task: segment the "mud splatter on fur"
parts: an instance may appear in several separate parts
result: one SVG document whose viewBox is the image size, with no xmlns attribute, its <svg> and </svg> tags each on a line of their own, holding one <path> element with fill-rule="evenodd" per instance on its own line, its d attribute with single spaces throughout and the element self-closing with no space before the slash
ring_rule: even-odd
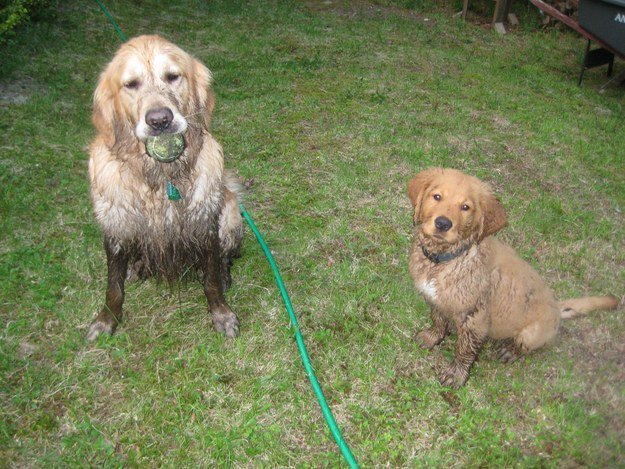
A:
<svg viewBox="0 0 625 469">
<path fill-rule="evenodd" d="M 212 75 L 206 67 L 176 46 L 157 36 L 140 36 L 123 45 L 101 75 L 94 97 L 93 121 L 98 133 L 90 147 L 89 171 L 94 212 L 104 234 L 109 274 L 105 305 L 91 327 L 88 338 L 93 340 L 101 333 L 113 333 L 121 320 L 124 297 L 124 283 L 128 265 L 132 274 L 140 278 L 155 277 L 172 282 L 179 280 L 188 272 L 200 273 L 215 327 L 231 338 L 238 334 L 238 320 L 223 298 L 223 292 L 230 284 L 230 265 L 239 252 L 243 235 L 242 220 L 238 209 L 240 186 L 233 174 L 224 171 L 223 151 L 210 133 L 209 126 L 214 100 L 210 86 Z M 179 159 L 170 163 L 161 163 L 146 155 L 145 138 L 165 133 L 183 132 L 187 145 Z M 173 184 L 183 196 L 179 201 L 169 200 L 166 191 L 167 182 Z M 163 117 L 159 120 L 150 119 L 157 111 Z"/>
<path fill-rule="evenodd" d="M 501 342 L 500 357 L 503 362 L 512 362 L 522 355 L 551 343 L 556 336 L 561 318 L 571 317 L 595 309 L 614 309 L 619 302 L 613 297 L 587 297 L 558 303 L 550 290 L 531 266 L 519 258 L 513 250 L 492 236 L 507 224 L 507 217 L 502 205 L 491 192 L 490 187 L 477 179 L 455 170 L 435 168 L 418 173 L 408 184 L 408 195 L 413 205 L 413 220 L 418 227 L 410 253 L 409 268 L 416 288 L 422 292 L 431 309 L 433 326 L 419 333 L 416 338 L 429 350 L 441 342 L 454 328 L 458 335 L 454 360 L 439 376 L 443 385 L 458 387 L 466 383 L 471 367 L 487 337 Z M 432 257 L 424 254 L 424 247 L 426 252 L 439 255 L 460 252 L 445 262 L 433 262 Z M 435 295 L 430 288 L 435 285 Z"/>
</svg>

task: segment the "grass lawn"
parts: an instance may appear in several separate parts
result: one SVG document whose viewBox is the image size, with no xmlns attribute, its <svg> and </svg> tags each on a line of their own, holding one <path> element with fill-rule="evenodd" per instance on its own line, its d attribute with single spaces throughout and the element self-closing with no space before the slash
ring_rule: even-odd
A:
<svg viewBox="0 0 625 469">
<path fill-rule="evenodd" d="M 344 436 L 361 466 L 465 466 L 602 467 L 625 466 L 625 314 L 599 313 L 565 322 L 555 345 L 509 366 L 500 364 L 487 344 L 465 387 L 457 391 L 440 387 L 436 373 L 452 357 L 455 337 L 431 353 L 419 349 L 410 337 L 429 323 L 429 309 L 411 284 L 406 264 L 412 229 L 406 182 L 417 170 L 436 165 L 462 169 L 491 183 L 509 212 L 510 226 L 499 234 L 541 273 L 560 298 L 595 293 L 625 295 L 625 149 L 623 145 L 624 89 L 605 84 L 604 70 L 589 70 L 581 87 L 576 86 L 585 40 L 567 31 L 541 30 L 536 10 L 520 1 L 513 6 L 523 26 L 502 37 L 485 26 L 493 2 L 486 2 L 481 20 L 474 11 L 466 23 L 453 16 L 462 2 L 391 2 L 200 1 L 110 0 L 106 3 L 127 36 L 158 32 L 204 61 L 214 73 L 217 101 L 212 130 L 225 149 L 228 166 L 255 183 L 245 205 L 274 252 L 292 298 L 313 364 Z M 345 464 L 326 426 L 302 366 L 271 271 L 249 229 L 242 258 L 235 265 L 228 300 L 242 321 L 242 336 L 230 343 L 213 331 L 201 287 L 193 282 L 171 289 L 150 281 L 127 286 L 125 320 L 115 336 L 85 343 L 86 328 L 103 302 L 106 272 L 102 238 L 90 208 L 86 146 L 95 133 L 90 122 L 91 96 L 99 73 L 121 42 L 95 2 L 63 1 L 55 18 L 33 24 L 0 51 L 0 131 L 0 466 L 337 466 Z"/>
</svg>

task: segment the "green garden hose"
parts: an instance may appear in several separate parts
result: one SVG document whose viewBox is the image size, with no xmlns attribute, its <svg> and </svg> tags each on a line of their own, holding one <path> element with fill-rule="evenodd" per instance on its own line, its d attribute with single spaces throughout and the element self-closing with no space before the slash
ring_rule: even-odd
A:
<svg viewBox="0 0 625 469">
<path fill-rule="evenodd" d="M 303 364 L 324 416 L 330 430 L 344 458 L 351 468 L 357 468 L 359 467 L 349 447 L 343 438 L 339 428 L 328 405 L 321 387 L 317 379 L 308 354 L 306 348 L 300 328 L 287 291 L 275 261 L 271 252 L 253 221 L 251 217 L 242 204 L 240 204 L 240 211 L 254 234 L 264 253 L 270 265 L 281 294 L 293 328 L 295 333 L 295 337 Z M 126 42 L 126 38 L 113 17 L 105 6 L 100 0 L 96 1 L 113 26 L 123 42 Z"/>
<path fill-rule="evenodd" d="M 243 204 L 240 204 L 240 210 L 254 234 L 261 247 L 271 267 L 288 313 L 294 330 L 296 340 L 303 364 L 308 376 L 326 421 L 338 446 L 346 460 L 352 468 L 358 468 L 357 462 L 343 438 L 331 411 L 328 406 L 323 392 L 317 379 L 308 355 L 301 331 L 287 291 L 275 261 L 268 247 L 263 238 Z"/>
<path fill-rule="evenodd" d="M 126 42 L 127 40 L 121 29 L 117 23 L 114 18 L 103 3 L 99 0 L 96 0 L 96 1 L 113 26 L 118 34 L 122 40 L 122 42 Z"/>
</svg>

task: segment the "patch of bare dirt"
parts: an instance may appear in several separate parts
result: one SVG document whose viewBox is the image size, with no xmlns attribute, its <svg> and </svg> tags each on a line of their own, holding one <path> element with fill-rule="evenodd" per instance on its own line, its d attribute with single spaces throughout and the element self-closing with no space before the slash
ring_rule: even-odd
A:
<svg viewBox="0 0 625 469">
<path fill-rule="evenodd" d="M 36 90 L 36 85 L 31 79 L 19 79 L 9 82 L 0 82 L 0 107 L 15 105 L 22 105 L 27 103 Z"/>
<path fill-rule="evenodd" d="M 606 432 L 616 434 L 620 440 L 625 439 L 625 408 L 623 400 L 623 394 L 625 387 L 625 337 L 618 333 L 622 328 L 613 328 L 606 324 L 593 324 L 590 318 L 579 319 L 574 322 L 565 322 L 561 330 L 560 342 L 565 348 L 564 352 L 576 362 L 576 373 L 584 378 L 584 388 L 576 397 L 590 403 L 591 407 L 588 411 L 597 411 L 606 416 L 609 422 Z M 595 314 L 622 314 L 622 311 L 599 313 Z"/>
</svg>

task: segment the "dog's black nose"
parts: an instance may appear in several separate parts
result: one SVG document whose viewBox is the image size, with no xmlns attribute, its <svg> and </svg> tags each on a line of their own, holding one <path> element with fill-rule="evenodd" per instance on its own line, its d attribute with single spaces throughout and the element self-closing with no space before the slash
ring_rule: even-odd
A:
<svg viewBox="0 0 625 469">
<path fill-rule="evenodd" d="M 155 109 L 150 110 L 146 113 L 145 120 L 148 125 L 154 130 L 161 131 L 169 127 L 172 122 L 174 117 L 172 111 L 166 107 Z"/>
<path fill-rule="evenodd" d="M 445 232 L 449 230 L 453 225 L 452 221 L 447 218 L 443 216 L 440 216 L 435 219 L 434 223 L 437 230 Z"/>
</svg>

